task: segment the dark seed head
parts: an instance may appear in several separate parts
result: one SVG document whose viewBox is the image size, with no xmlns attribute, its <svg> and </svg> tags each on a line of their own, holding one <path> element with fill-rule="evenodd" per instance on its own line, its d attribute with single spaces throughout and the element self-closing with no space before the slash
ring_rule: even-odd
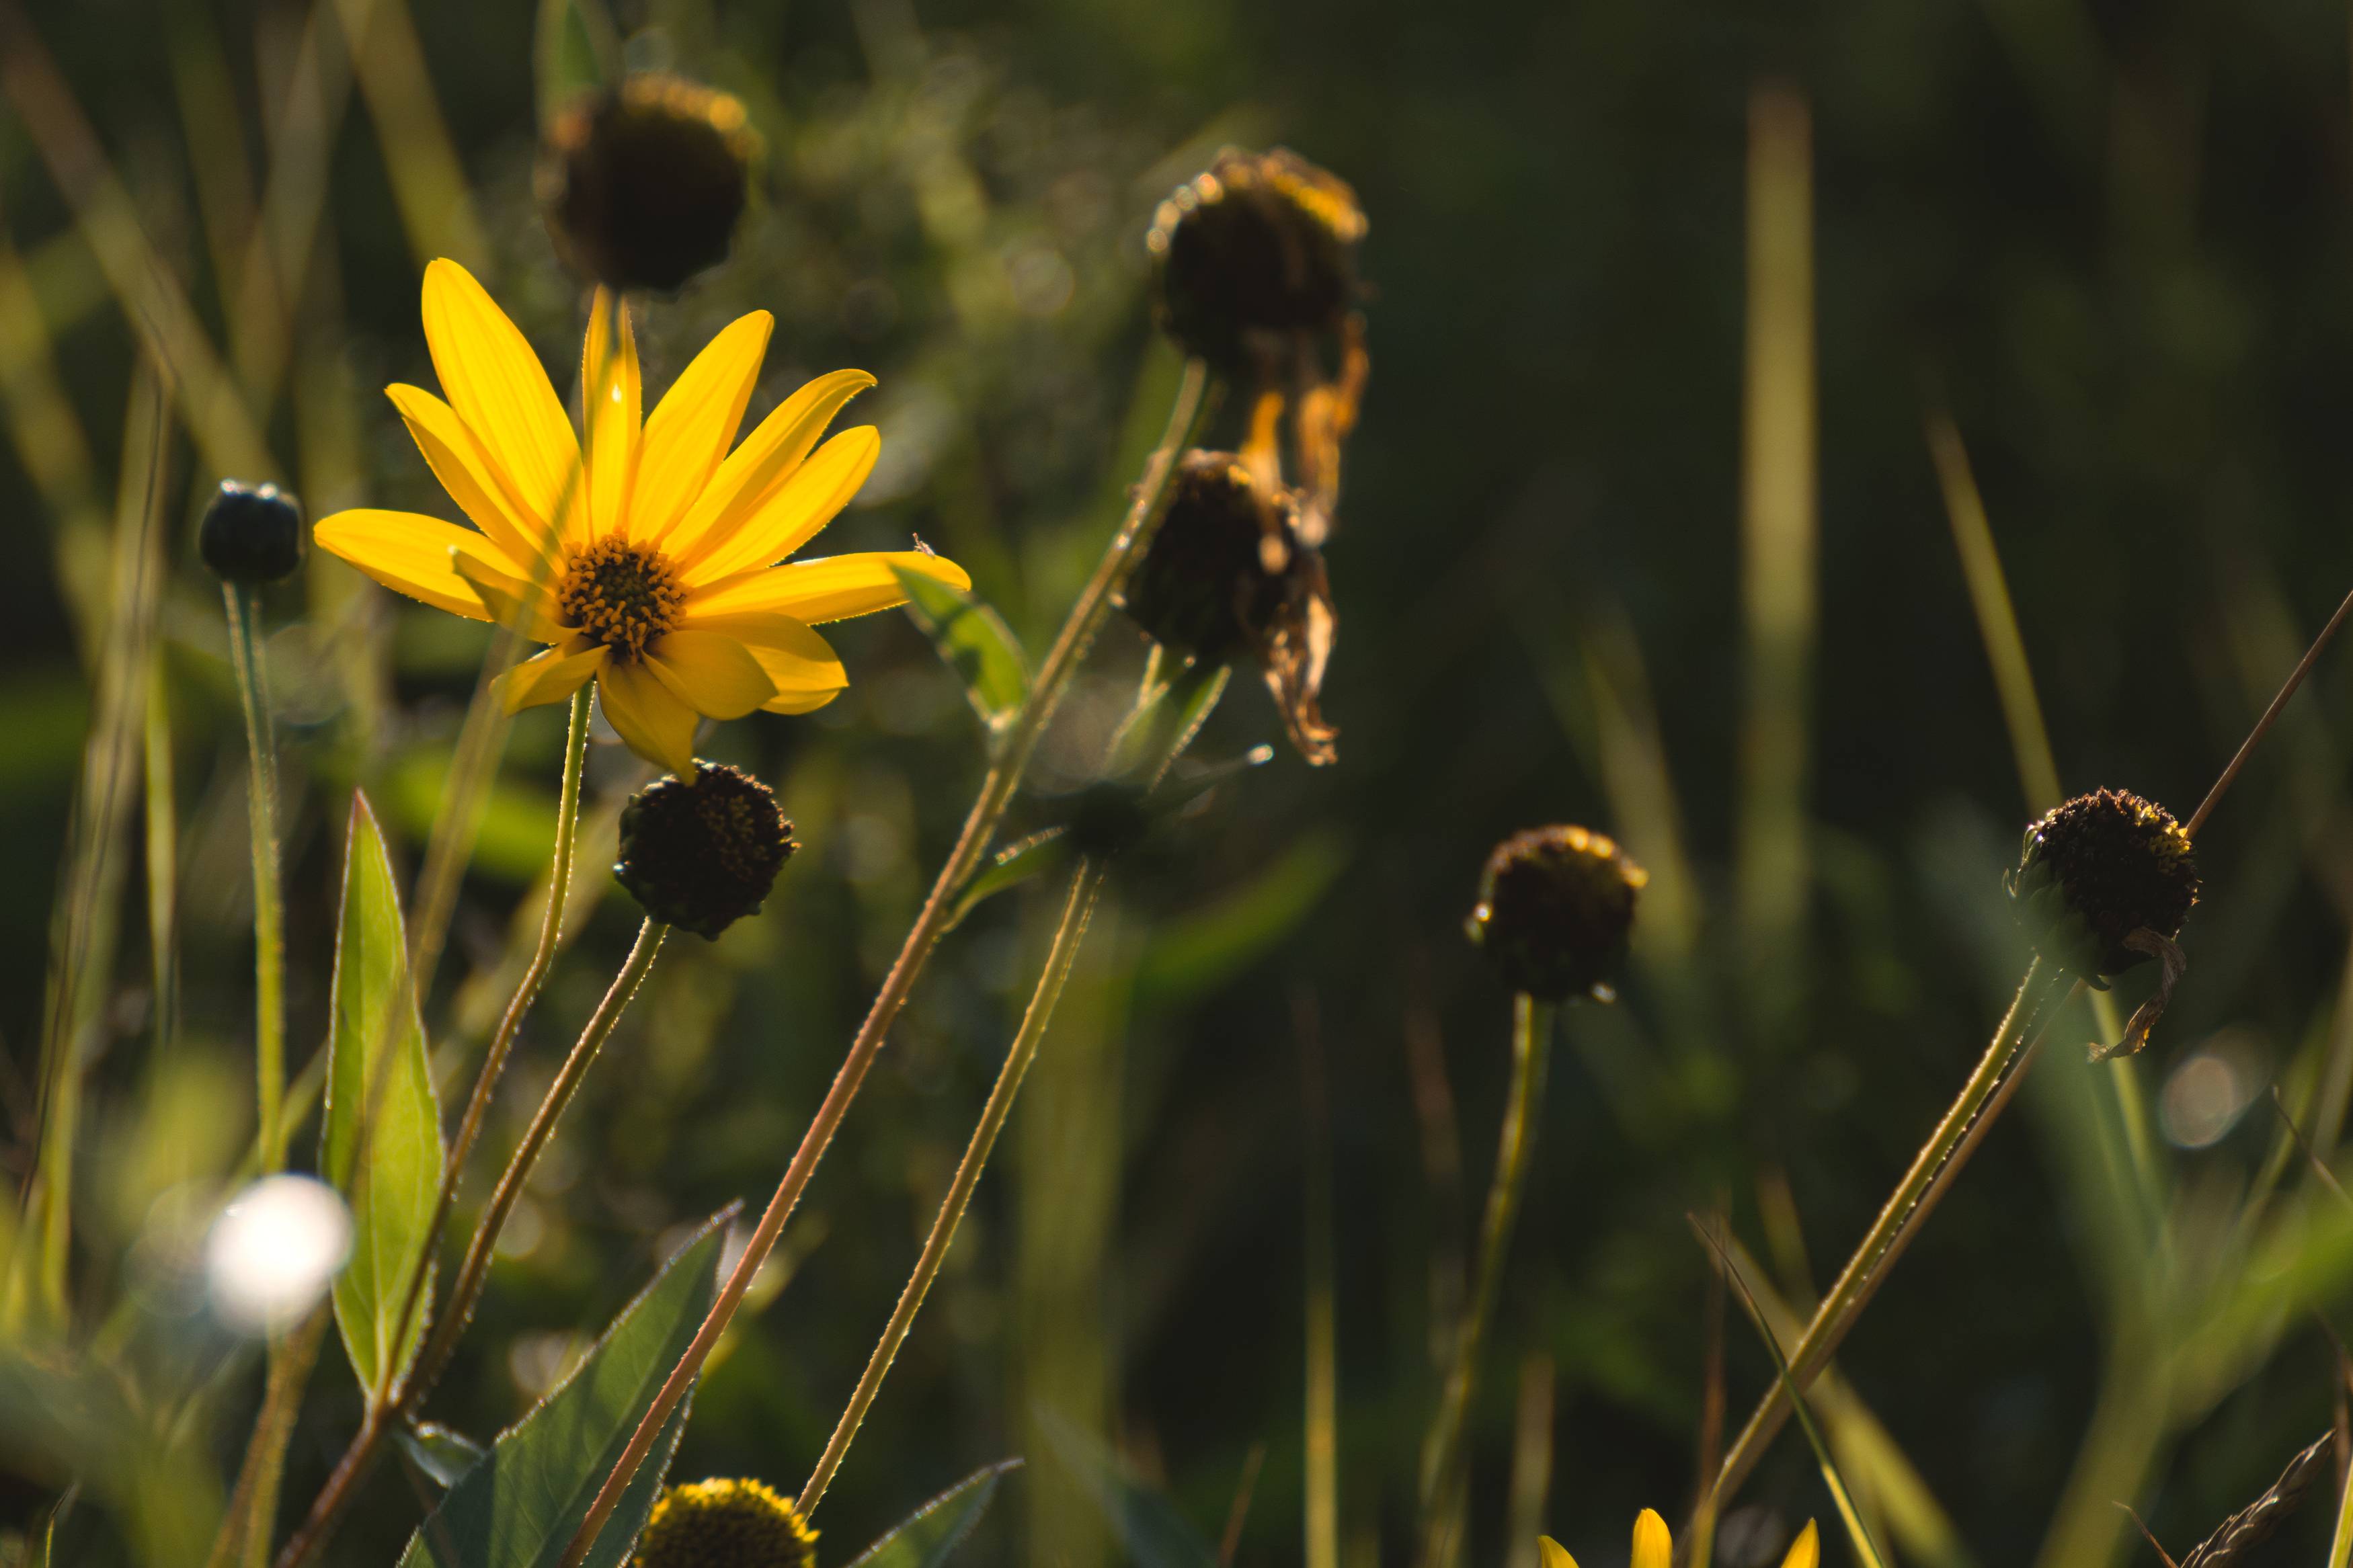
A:
<svg viewBox="0 0 2353 1568">
<path fill-rule="evenodd" d="M 628 77 L 617 89 L 588 94 L 558 114 L 548 133 L 539 176 L 542 205 L 559 249 L 576 270 L 614 289 L 675 290 L 694 274 L 723 260 L 745 205 L 754 142 L 742 102 L 729 95 L 664 73 Z"/>
<path fill-rule="evenodd" d="M 669 1488 L 656 1503 L 638 1546 L 632 1568 L 815 1568 L 817 1534 L 788 1500 L 755 1479 L 712 1479 Z"/>
<path fill-rule="evenodd" d="M 1523 831 L 1501 842 L 1485 863 L 1468 932 L 1513 990 L 1555 1003 L 1580 994 L 1609 1002 L 1625 958 L 1639 892 L 1648 875 L 1625 856 L 1612 839 L 1577 826 L 1554 826 Z"/>
<path fill-rule="evenodd" d="M 2093 984 L 2147 961 L 2149 955 L 2126 944 L 2135 931 L 2145 929 L 2168 941 L 2177 937 L 2200 889 L 2190 837 L 2164 807 L 2128 792 L 2103 789 L 2068 801 L 2027 827 L 2020 866 L 2006 879 L 2019 920 L 2043 958 Z"/>
<path fill-rule="evenodd" d="M 270 483 L 250 486 L 236 480 L 223 480 L 203 516 L 199 528 L 198 551 L 206 566 L 224 581 L 254 586 L 281 580 L 300 568 L 306 554 L 307 540 L 299 500 Z"/>
<path fill-rule="evenodd" d="M 1248 363 L 1253 343 L 1335 327 L 1356 299 L 1354 252 L 1367 226 L 1350 185 L 1284 148 L 1257 154 L 1229 147 L 1204 172 L 1160 204 L 1146 241 L 1155 264 L 1157 320 L 1182 348 L 1229 371 Z"/>
<path fill-rule="evenodd" d="M 798 847 L 771 791 L 756 779 L 731 766 L 699 763 L 691 784 L 669 776 L 640 791 L 624 809 L 619 821 L 619 856 L 614 874 L 650 918 L 713 939 L 735 921 L 758 911 L 785 862 Z"/>
</svg>

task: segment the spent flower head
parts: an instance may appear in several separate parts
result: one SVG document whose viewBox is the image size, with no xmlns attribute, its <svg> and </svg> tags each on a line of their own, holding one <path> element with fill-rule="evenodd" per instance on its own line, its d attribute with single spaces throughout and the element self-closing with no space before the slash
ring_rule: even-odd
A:
<svg viewBox="0 0 2353 1568">
<path fill-rule="evenodd" d="M 1208 169 L 1160 203 L 1146 241 L 1155 264 L 1156 315 L 1163 328 L 1186 350 L 1230 373 L 1240 370 L 1298 336 L 1336 329 L 1356 300 L 1355 252 L 1368 226 L 1351 186 L 1285 148 L 1258 153 L 1231 147 L 1220 151 Z"/>
<path fill-rule="evenodd" d="M 674 777 L 660 779 L 632 797 L 620 815 L 616 877 L 650 919 L 714 939 L 735 921 L 759 911 L 784 864 L 799 847 L 773 793 L 762 782 L 732 766 L 697 762 L 690 782 Z"/>
<path fill-rule="evenodd" d="M 224 479 L 202 516 L 198 537 L 199 554 L 208 569 L 226 582 L 251 586 L 280 581 L 301 567 L 307 550 L 299 499 L 272 483 L 252 485 Z"/>
<path fill-rule="evenodd" d="M 2178 935 L 2200 889 L 2193 847 L 2188 835 L 2166 808 L 2129 792 L 2103 789 L 2069 800 L 2028 826 L 2020 866 L 2005 879 L 2021 925 L 2043 958 L 2098 988 L 2105 979 L 2155 957 Z"/>
<path fill-rule="evenodd" d="M 1335 761 L 1336 731 L 1320 714 L 1320 691 L 1336 632 L 1336 614 L 1321 553 L 1301 536 L 1297 496 L 1281 486 L 1263 483 L 1235 454 L 1193 450 L 1179 460 L 1167 511 L 1124 594 L 1124 609 L 1152 637 L 1174 653 L 1214 664 L 1249 655 L 1257 660 L 1294 746 L 1311 764 Z"/>
<path fill-rule="evenodd" d="M 695 274 L 723 260 L 745 205 L 751 165 L 757 145 L 742 103 L 733 96 L 663 72 L 629 76 L 616 88 L 586 94 L 561 111 L 550 126 L 538 175 L 541 198 L 551 234 L 566 260 L 588 279 L 614 289 L 675 290 Z"/>
<path fill-rule="evenodd" d="M 1649 878 L 1609 837 L 1577 826 L 1542 826 L 1514 834 L 1497 846 L 1485 863 L 1467 931 L 1510 988 L 1544 1001 L 1557 1002 L 1579 995 L 1609 1002 L 1626 954 L 1639 892 Z"/>
<path fill-rule="evenodd" d="M 448 401 L 411 385 L 386 388 L 431 468 L 475 530 L 412 512 L 343 510 L 316 524 L 318 543 L 392 589 L 462 616 L 512 624 L 548 648 L 503 677 L 508 710 L 563 700 L 594 679 L 607 719 L 631 749 L 677 773 L 691 774 L 699 720 L 809 711 L 831 700 L 848 683 L 841 663 L 812 626 L 893 607 L 905 600 L 898 571 L 916 572 L 965 591 L 970 578 L 951 562 L 925 551 L 856 553 L 778 564 L 826 527 L 864 484 L 881 449 L 877 431 L 864 426 L 818 440 L 840 409 L 875 379 L 855 369 L 823 375 L 786 398 L 739 444 L 735 443 L 774 321 L 765 310 L 737 319 L 710 342 L 643 418 L 638 361 L 628 314 L 609 290 L 597 290 L 583 353 L 585 443 L 525 338 L 464 268 L 444 258 L 427 267 L 423 287 L 424 331 Z"/>
<path fill-rule="evenodd" d="M 637 1547 L 632 1568 L 815 1568 L 817 1534 L 792 1502 L 756 1479 L 714 1479 L 670 1487 L 657 1501 Z"/>
</svg>

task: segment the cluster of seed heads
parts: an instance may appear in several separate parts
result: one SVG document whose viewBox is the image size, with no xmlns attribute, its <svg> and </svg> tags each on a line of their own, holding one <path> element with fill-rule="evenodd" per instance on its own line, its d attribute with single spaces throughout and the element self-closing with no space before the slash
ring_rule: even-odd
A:
<svg viewBox="0 0 2353 1568">
<path fill-rule="evenodd" d="M 675 570 L 664 555 L 611 534 L 573 557 L 557 588 L 557 605 L 561 619 L 627 658 L 639 657 L 649 643 L 674 627 L 684 595 Z"/>
</svg>

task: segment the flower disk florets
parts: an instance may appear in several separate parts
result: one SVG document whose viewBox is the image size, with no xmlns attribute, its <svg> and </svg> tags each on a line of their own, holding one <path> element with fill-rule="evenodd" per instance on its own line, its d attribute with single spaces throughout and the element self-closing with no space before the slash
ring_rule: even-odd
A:
<svg viewBox="0 0 2353 1568">
<path fill-rule="evenodd" d="M 799 847 L 770 789 L 734 767 L 697 762 L 692 783 L 664 777 L 633 797 L 621 814 L 616 877 L 651 919 L 714 939 L 733 921 L 759 910 L 784 864 Z"/>
<path fill-rule="evenodd" d="M 723 259 L 744 206 L 755 142 L 742 103 L 733 97 L 667 74 L 650 73 L 628 78 L 617 89 L 596 92 L 560 112 L 550 130 L 540 176 L 542 199 L 557 245 L 575 268 L 612 289 L 674 290 L 694 274 Z"/>
<path fill-rule="evenodd" d="M 1501 842 L 1485 863 L 1468 931 L 1509 987 L 1545 1001 L 1557 1002 L 1580 994 L 1602 1001 L 1614 1000 L 1614 984 L 1626 955 L 1639 891 L 1648 876 L 1606 836 L 1576 826 L 1553 826 L 1523 831 Z"/>
<path fill-rule="evenodd" d="M 199 526 L 198 549 L 206 566 L 224 581 L 255 586 L 280 580 L 297 570 L 304 560 L 308 540 L 297 498 L 269 482 L 255 486 L 224 479 L 207 508 Z"/>
<path fill-rule="evenodd" d="M 2040 953 L 2048 961 L 2094 984 L 2154 957 L 2153 944 L 2134 945 L 2134 933 L 2145 931 L 2168 942 L 2177 936 L 2200 890 L 2193 847 L 2188 834 L 2164 807 L 2128 792 L 2103 789 L 2066 802 L 2027 827 L 2019 868 L 2006 879 L 2018 918 Z"/>
<path fill-rule="evenodd" d="M 615 534 L 601 540 L 572 558 L 556 586 L 558 618 L 628 658 L 641 655 L 649 642 L 675 628 L 684 596 L 674 567 L 659 552 L 632 544 Z"/>
<path fill-rule="evenodd" d="M 817 1534 L 787 1500 L 755 1479 L 712 1479 L 669 1488 L 657 1502 L 637 1548 L 633 1568 L 815 1568 Z"/>
<path fill-rule="evenodd" d="M 1284 148 L 1257 154 L 1229 147 L 1204 172 L 1160 204 L 1146 242 L 1156 266 L 1156 314 L 1163 328 L 1185 349 L 1229 370 L 1246 363 L 1255 341 L 1319 331 L 1336 326 L 1356 300 L 1355 249 L 1368 226 L 1350 185 Z"/>
</svg>

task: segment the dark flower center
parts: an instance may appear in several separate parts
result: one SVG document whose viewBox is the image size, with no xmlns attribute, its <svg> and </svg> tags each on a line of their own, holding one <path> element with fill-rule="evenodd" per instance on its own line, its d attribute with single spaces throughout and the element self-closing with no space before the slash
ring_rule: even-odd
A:
<svg viewBox="0 0 2353 1568">
<path fill-rule="evenodd" d="M 572 557 L 556 588 L 559 619 L 628 658 L 641 655 L 649 642 L 675 628 L 683 595 L 675 569 L 663 553 L 611 535 Z"/>
</svg>

